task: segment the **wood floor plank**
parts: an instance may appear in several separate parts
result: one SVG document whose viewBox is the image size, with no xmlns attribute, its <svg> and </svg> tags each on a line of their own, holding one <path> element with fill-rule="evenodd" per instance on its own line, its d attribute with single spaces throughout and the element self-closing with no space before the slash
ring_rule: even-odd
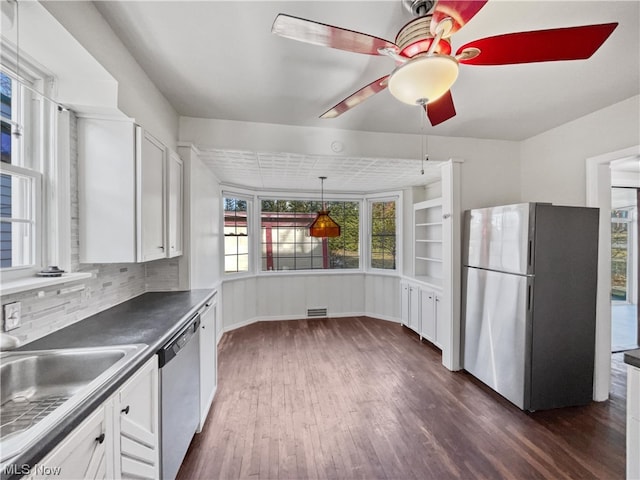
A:
<svg viewBox="0 0 640 480">
<path fill-rule="evenodd" d="M 368 479 L 624 479 L 625 467 L 625 416 L 626 374 L 621 353 L 613 356 L 610 400 L 585 406 L 525 413 L 465 372 L 451 372 L 442 367 L 440 351 L 405 328 L 393 323 L 365 317 L 261 322 L 226 333 L 219 344 L 219 386 L 204 431 L 194 438 L 177 479 Z"/>
</svg>

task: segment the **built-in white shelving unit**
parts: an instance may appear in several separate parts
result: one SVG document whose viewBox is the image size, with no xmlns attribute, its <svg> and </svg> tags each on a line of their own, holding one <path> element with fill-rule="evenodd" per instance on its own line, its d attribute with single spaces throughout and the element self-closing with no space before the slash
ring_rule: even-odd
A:
<svg viewBox="0 0 640 480">
<path fill-rule="evenodd" d="M 413 203 L 412 210 L 406 209 L 407 220 L 412 224 L 413 236 L 411 241 L 412 253 L 407 266 L 413 271 L 401 281 L 401 322 L 441 349 L 443 365 L 451 370 L 458 370 L 462 367 L 460 355 L 461 335 L 460 329 L 461 251 L 461 227 L 462 215 L 460 197 L 460 173 L 461 161 L 452 159 L 441 164 L 441 179 L 425 192 L 428 199 Z"/>
<path fill-rule="evenodd" d="M 414 243 L 413 247 L 414 271 L 414 279 L 437 286 L 442 286 L 443 270 L 443 206 L 442 197 L 414 204 L 413 209 L 414 228 L 413 233 Z"/>
</svg>

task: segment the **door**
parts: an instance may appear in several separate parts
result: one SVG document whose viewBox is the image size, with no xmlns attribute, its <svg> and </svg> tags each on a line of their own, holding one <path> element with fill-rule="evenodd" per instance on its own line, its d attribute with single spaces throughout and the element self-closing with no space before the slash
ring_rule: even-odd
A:
<svg viewBox="0 0 640 480">
<path fill-rule="evenodd" d="M 435 295 L 433 291 L 427 290 L 421 290 L 420 294 L 421 302 L 422 332 L 422 336 L 431 342 L 436 343 L 437 336 L 435 310 Z"/>
<path fill-rule="evenodd" d="M 400 288 L 401 286 L 401 321 L 403 325 L 408 326 L 410 319 L 409 320 L 410 296 L 409 285 L 406 283 L 401 283 Z"/>
<path fill-rule="evenodd" d="M 112 444 L 112 440 L 106 426 L 106 414 L 111 409 L 104 406 L 99 408 L 66 437 L 59 446 L 39 463 L 43 467 L 42 471 L 38 470 L 31 478 L 36 479 L 62 478 L 67 479 L 103 479 L 113 476 L 107 472 L 109 457 L 112 453 L 107 450 Z"/>
<path fill-rule="evenodd" d="M 527 326 L 527 277 L 465 267 L 467 291 L 464 325 L 464 368 L 479 379 L 518 406 L 524 409 L 525 387 L 525 369 Z"/>
<path fill-rule="evenodd" d="M 216 391 L 217 381 L 217 353 L 216 332 L 217 302 L 214 297 L 206 302 L 205 308 L 201 313 L 200 346 L 200 420 L 198 430 L 199 433 L 203 427 Z"/>
<path fill-rule="evenodd" d="M 159 401 L 157 357 L 154 355 L 121 389 L 118 394 L 115 412 L 120 446 L 120 457 L 117 461 L 120 475 L 124 478 L 140 478 L 153 479 L 159 477 Z"/>
<path fill-rule="evenodd" d="M 419 294 L 420 290 L 419 287 L 410 284 L 409 289 L 409 328 L 420 334 L 421 329 L 420 314 L 420 301 Z"/>
<path fill-rule="evenodd" d="M 168 257 L 182 256 L 183 230 L 183 163 L 181 158 L 174 152 L 169 152 L 168 159 L 168 190 L 167 194 L 168 200 L 168 226 L 167 224 L 168 240 L 167 245 L 169 249 Z"/>
<path fill-rule="evenodd" d="M 464 260 L 466 265 L 499 271 L 521 274 L 532 273 L 528 271 L 530 244 L 529 246 L 530 212 L 533 204 L 516 204 L 511 205 L 467 211 L 465 215 L 466 230 L 465 235 L 466 244 L 464 251 Z"/>
<path fill-rule="evenodd" d="M 165 199 L 164 195 L 165 163 L 165 146 L 145 131 L 140 130 L 142 135 L 138 168 L 139 188 L 138 192 L 139 212 L 138 224 L 139 228 L 140 261 L 148 261 L 166 257 L 165 244 Z"/>
<path fill-rule="evenodd" d="M 637 348 L 640 343 L 640 333 L 638 312 L 639 304 L 638 300 L 640 251 L 640 236 L 638 232 L 638 196 L 640 196 L 640 189 L 632 188 L 622 188 L 612 187 L 611 192 L 611 308 L 611 352 L 618 352 Z"/>
</svg>

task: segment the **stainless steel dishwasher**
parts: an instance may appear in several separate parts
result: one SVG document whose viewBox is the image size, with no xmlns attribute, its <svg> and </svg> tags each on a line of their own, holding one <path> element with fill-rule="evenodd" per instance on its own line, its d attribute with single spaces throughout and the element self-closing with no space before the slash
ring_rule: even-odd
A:
<svg viewBox="0 0 640 480">
<path fill-rule="evenodd" d="M 175 479 L 193 436 L 197 429 L 199 421 L 200 372 L 199 367 L 199 334 L 200 317 L 198 313 L 159 351 L 161 418 L 161 478 L 165 480 Z"/>
</svg>

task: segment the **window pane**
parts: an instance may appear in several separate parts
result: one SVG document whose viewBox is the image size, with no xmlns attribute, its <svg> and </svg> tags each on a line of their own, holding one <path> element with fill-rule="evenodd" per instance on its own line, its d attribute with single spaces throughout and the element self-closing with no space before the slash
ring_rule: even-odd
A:
<svg viewBox="0 0 640 480">
<path fill-rule="evenodd" d="M 346 268 L 359 268 L 359 202 L 326 202 L 331 216 L 341 227 L 341 237 L 322 239 L 309 237 L 308 228 L 315 218 L 320 205 L 317 201 L 283 200 L 263 200 L 261 204 L 262 254 L 262 270 L 292 270 Z M 345 261 L 345 256 L 349 256 L 349 261 Z"/>
<path fill-rule="evenodd" d="M 1 250 L 0 259 L 0 265 L 3 268 L 34 265 L 33 251 L 34 227 L 33 223 L 24 223 L 0 221 Z"/>
<path fill-rule="evenodd" d="M 1 150 L 1 161 L 7 163 L 11 163 L 11 126 L 10 121 L 12 117 L 12 84 L 11 79 L 6 75 L 0 72 L 0 109 L 2 121 L 1 122 Z"/>
<path fill-rule="evenodd" d="M 1 236 L 1 245 L 0 268 L 5 268 L 31 265 L 35 262 L 34 255 L 34 220 L 33 216 L 34 188 L 34 179 L 10 174 L 0 174 L 0 218 L 2 219 L 0 232 Z"/>
<path fill-rule="evenodd" d="M 371 257 L 370 262 L 371 268 L 392 269 L 396 268 L 396 201 L 389 201 L 385 202 L 371 202 Z"/>
<path fill-rule="evenodd" d="M 628 255 L 629 233 L 629 223 L 620 220 L 611 222 L 611 300 L 626 301 L 627 297 L 627 271 Z M 626 219 L 627 212 L 623 211 L 613 211 L 614 215 L 618 218 Z"/>
<path fill-rule="evenodd" d="M 224 244 L 225 260 L 225 272 L 241 272 L 248 271 L 249 261 L 249 239 L 248 234 L 247 211 L 248 204 L 246 200 L 235 198 L 223 198 L 224 218 L 224 230 L 225 240 Z"/>
</svg>

